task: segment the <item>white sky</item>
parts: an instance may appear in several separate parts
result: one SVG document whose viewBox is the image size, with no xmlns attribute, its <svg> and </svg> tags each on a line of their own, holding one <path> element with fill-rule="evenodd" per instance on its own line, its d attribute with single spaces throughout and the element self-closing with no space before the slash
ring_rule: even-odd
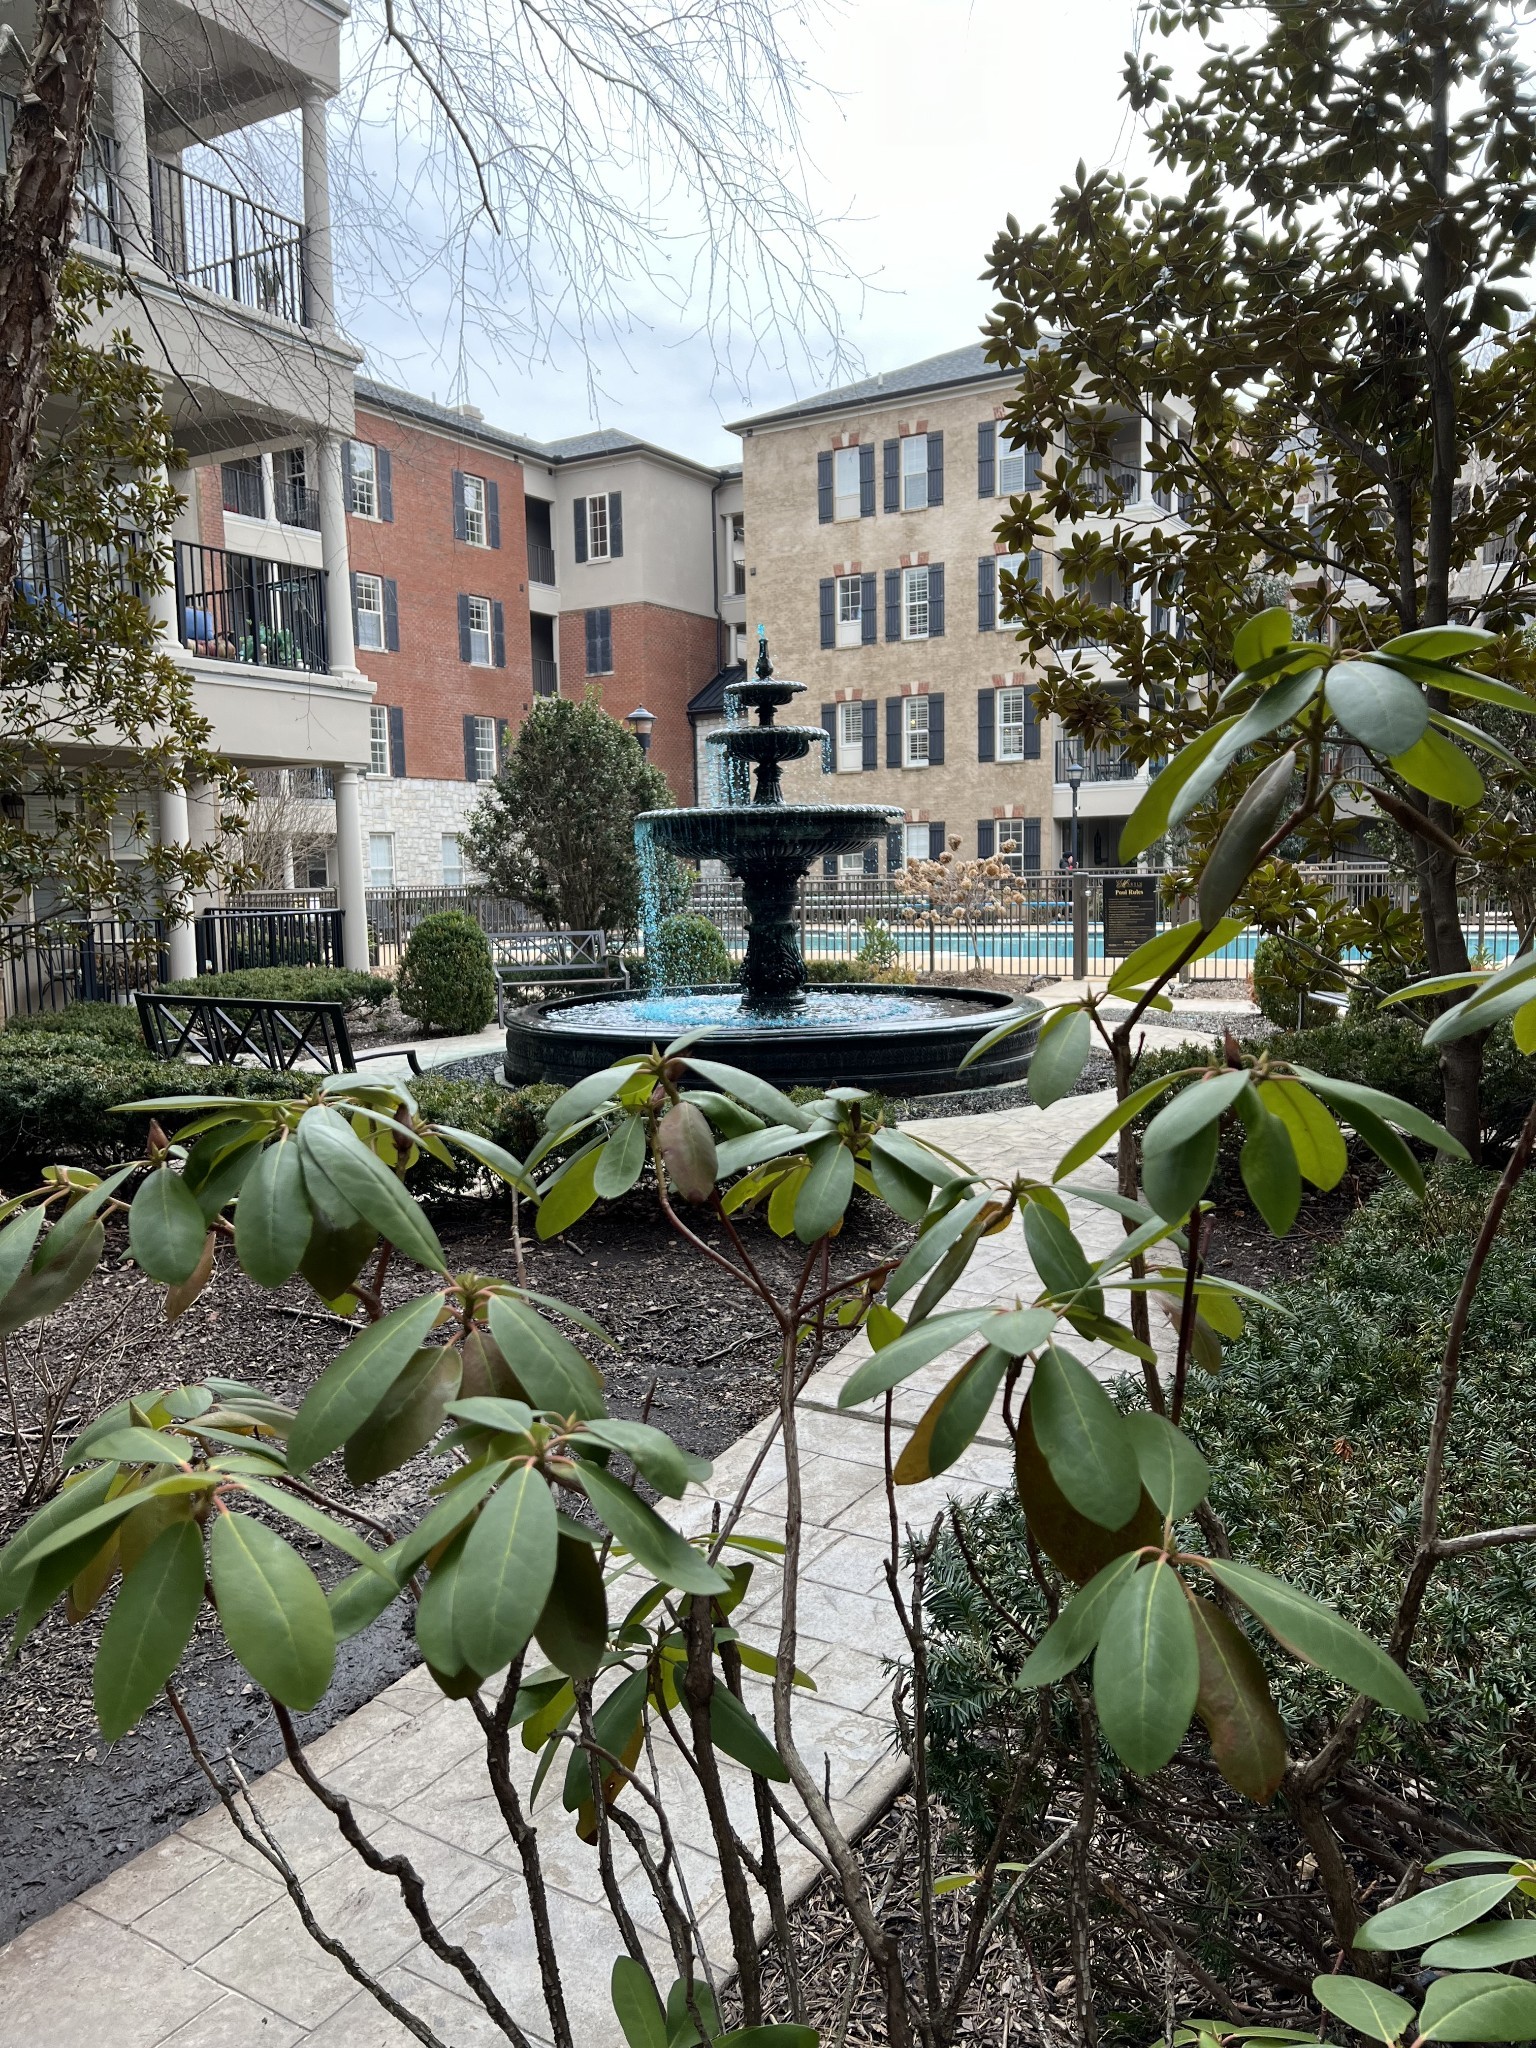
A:
<svg viewBox="0 0 1536 2048">
<path fill-rule="evenodd" d="M 1121 61 L 1136 32 L 1136 0 L 846 0 L 826 19 L 808 69 L 837 98 L 816 97 L 804 133 L 821 209 L 844 222 L 836 234 L 855 275 L 838 293 L 844 329 L 869 370 L 894 367 L 974 341 L 991 300 L 978 275 L 993 237 L 1010 210 L 1027 227 L 1043 219 L 1058 188 L 1073 177 L 1077 160 L 1145 168 L 1136 124 L 1119 97 Z M 668 316 L 592 353 L 600 399 L 594 419 L 585 365 L 574 348 L 558 366 L 520 374 L 503 363 L 448 370 L 389 307 L 376 304 L 347 322 L 376 374 L 446 402 L 473 401 L 495 425 L 545 438 L 614 426 L 706 460 L 736 460 L 740 444 L 722 424 L 829 382 L 799 367 L 796 376 L 756 374 L 748 392 L 718 372 L 711 344 Z"/>
</svg>

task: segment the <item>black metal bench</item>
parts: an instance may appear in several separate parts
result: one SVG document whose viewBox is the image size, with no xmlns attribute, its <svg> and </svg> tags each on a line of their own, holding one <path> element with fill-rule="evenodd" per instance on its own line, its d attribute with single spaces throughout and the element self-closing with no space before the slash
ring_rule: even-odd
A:
<svg viewBox="0 0 1536 2048">
<path fill-rule="evenodd" d="M 184 1059 L 215 1065 L 234 1065 L 247 1058 L 275 1073 L 296 1070 L 306 1060 L 331 1073 L 355 1072 L 361 1061 L 402 1056 L 394 1050 L 357 1055 L 351 1044 L 343 1005 L 337 1002 L 178 995 L 139 991 L 135 996 L 142 1034 L 149 1051 L 162 1060 Z M 413 1074 L 422 1072 L 414 1048 L 406 1048 L 403 1053 Z"/>
<path fill-rule="evenodd" d="M 556 990 L 578 987 L 591 991 L 607 988 L 628 989 L 630 981 L 621 961 L 610 953 L 608 935 L 602 931 L 523 930 L 488 934 L 497 989 L 497 1022 L 503 1024 L 509 995 L 520 989 Z"/>
</svg>

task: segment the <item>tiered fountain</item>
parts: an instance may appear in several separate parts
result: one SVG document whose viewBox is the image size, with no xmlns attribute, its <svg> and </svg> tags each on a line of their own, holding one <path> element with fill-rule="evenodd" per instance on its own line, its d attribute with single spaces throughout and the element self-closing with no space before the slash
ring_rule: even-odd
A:
<svg viewBox="0 0 1536 2048">
<path fill-rule="evenodd" d="M 819 747 L 829 768 L 827 737 L 822 727 L 776 723 L 775 713 L 805 691 L 803 684 L 775 679 L 763 638 L 755 678 L 732 686 L 729 724 L 709 740 L 721 749 L 724 803 L 645 813 L 635 832 L 650 895 L 647 930 L 656 928 L 655 853 L 721 861 L 741 883 L 748 943 L 737 984 L 684 990 L 652 988 L 644 997 L 601 994 L 537 1003 L 514 1014 L 507 1030 L 508 1081 L 568 1084 L 624 1055 L 706 1024 L 719 1033 L 719 1057 L 783 1086 L 855 1084 L 896 1096 L 988 1087 L 1023 1078 L 1037 1034 L 1026 1026 L 959 1075 L 959 1061 L 980 1037 L 1013 1016 L 1033 1014 L 1040 1006 L 989 991 L 876 984 L 809 985 L 795 920 L 798 885 L 815 860 L 854 850 L 881 836 L 903 814 L 887 805 L 794 805 L 784 802 L 780 767 Z"/>
</svg>

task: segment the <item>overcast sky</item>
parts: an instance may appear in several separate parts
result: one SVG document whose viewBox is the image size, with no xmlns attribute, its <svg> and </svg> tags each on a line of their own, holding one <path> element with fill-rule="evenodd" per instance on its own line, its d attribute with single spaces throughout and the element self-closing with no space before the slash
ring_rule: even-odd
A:
<svg viewBox="0 0 1536 2048">
<path fill-rule="evenodd" d="M 1143 165 L 1136 129 L 1119 96 L 1121 60 L 1136 31 L 1134 0 L 842 0 L 807 63 L 814 77 L 838 96 L 813 102 L 804 135 L 821 210 L 844 221 L 837 235 L 856 276 L 838 292 L 844 331 L 870 371 L 895 367 L 975 340 L 990 297 L 978 277 L 992 238 L 1010 210 L 1026 227 L 1040 221 L 1077 162 Z M 795 375 L 755 373 L 748 391 L 719 371 L 711 345 L 668 316 L 592 352 L 599 397 L 595 418 L 585 365 L 573 349 L 556 370 L 446 364 L 390 306 L 377 304 L 347 320 L 376 374 L 442 400 L 476 402 L 493 424 L 546 438 L 613 426 L 704 459 L 733 460 L 740 448 L 723 424 L 824 384 L 800 365 Z"/>
</svg>

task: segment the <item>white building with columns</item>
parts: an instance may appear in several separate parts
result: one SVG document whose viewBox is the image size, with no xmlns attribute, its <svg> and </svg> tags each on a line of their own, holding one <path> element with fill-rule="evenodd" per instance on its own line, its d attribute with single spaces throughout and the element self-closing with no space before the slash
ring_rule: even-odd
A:
<svg viewBox="0 0 1536 2048">
<path fill-rule="evenodd" d="M 77 231 L 81 254 L 131 273 L 133 289 L 110 308 L 108 325 L 128 328 L 163 383 L 167 412 L 190 469 L 172 479 L 186 498 L 165 589 L 153 599 L 171 655 L 186 664 L 218 750 L 246 768 L 312 771 L 335 792 L 336 877 L 347 965 L 368 965 L 359 781 L 369 762 L 371 682 L 355 665 L 342 454 L 353 420 L 353 373 L 361 355 L 334 325 L 326 109 L 338 89 L 343 7 L 315 0 L 110 0 L 97 109 Z M 301 218 L 264 203 L 233 171 L 200 175 L 231 135 L 281 116 L 297 116 L 302 139 Z M 161 841 L 180 841 L 212 830 L 211 808 L 198 791 L 165 793 L 158 806 Z M 19 30 L 0 58 L 0 140 L 8 134 L 26 28 L 22 10 L 0 0 L 0 21 Z M 182 923 L 168 939 L 173 977 L 195 972 L 194 932 Z"/>
</svg>

